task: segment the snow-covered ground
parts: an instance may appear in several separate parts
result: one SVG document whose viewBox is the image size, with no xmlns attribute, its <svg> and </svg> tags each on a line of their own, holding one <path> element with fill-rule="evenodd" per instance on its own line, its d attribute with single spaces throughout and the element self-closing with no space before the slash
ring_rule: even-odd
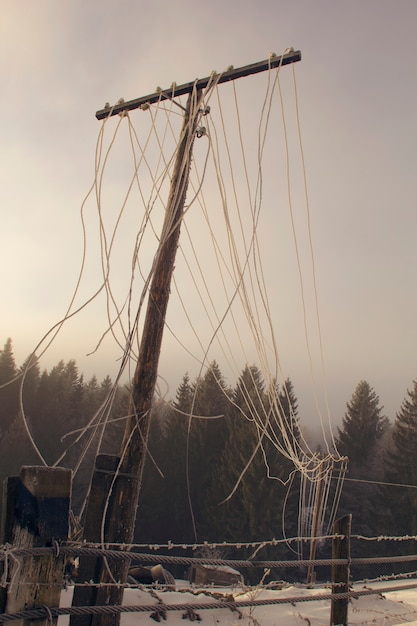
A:
<svg viewBox="0 0 417 626">
<path fill-rule="evenodd" d="M 210 609 L 198 609 L 184 617 L 185 610 L 170 610 L 165 613 L 166 621 L 172 626 L 184 626 L 189 621 L 199 621 L 206 626 L 328 626 L 330 622 L 330 600 L 296 601 L 290 604 L 280 604 L 241 608 L 237 611 L 228 608 Z M 165 605 L 203 604 L 208 606 L 218 601 L 219 595 L 229 600 L 232 595 L 236 602 L 248 600 L 261 600 L 269 598 L 310 597 L 329 593 L 329 589 L 318 586 L 312 589 L 301 585 L 285 585 L 282 589 L 240 588 L 190 587 L 189 582 L 177 581 L 175 590 L 154 589 L 150 592 L 145 590 L 131 589 L 126 590 L 123 603 L 128 606 L 145 605 L 158 605 L 158 599 Z M 417 589 L 405 590 L 354 598 L 348 607 L 348 624 L 358 626 L 393 626 L 404 624 L 417 626 Z M 122 626 L 153 625 L 155 618 L 151 619 L 151 612 L 133 612 L 122 614 L 121 621 Z M 408 580 L 402 583 L 397 581 L 390 583 L 385 582 L 368 584 L 366 588 L 379 589 L 410 584 L 417 581 Z M 62 592 L 61 606 L 71 606 L 72 588 Z M 59 626 L 68 624 L 68 616 L 58 618 Z M 353 590 L 364 589 L 364 585 L 357 585 Z M 159 619 L 164 622 L 164 616 Z"/>
</svg>

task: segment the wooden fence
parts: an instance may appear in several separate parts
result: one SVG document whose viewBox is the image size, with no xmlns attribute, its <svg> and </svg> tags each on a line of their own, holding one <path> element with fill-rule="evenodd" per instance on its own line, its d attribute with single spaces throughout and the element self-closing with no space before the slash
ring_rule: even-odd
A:
<svg viewBox="0 0 417 626">
<path fill-rule="evenodd" d="M 312 596 L 308 600 L 330 599 L 331 603 L 330 625 L 348 624 L 348 604 L 353 594 L 349 591 L 351 565 L 417 562 L 417 555 L 392 557 L 350 558 L 351 515 L 337 521 L 334 528 L 331 559 L 276 561 L 233 560 L 172 556 L 132 551 L 132 546 L 103 546 L 98 544 L 72 543 L 68 539 L 71 492 L 71 471 L 63 468 L 23 467 L 19 477 L 6 479 L 3 493 L 3 510 L 0 541 L 0 624 L 14 622 L 19 626 L 56 624 L 59 615 L 71 615 L 71 626 L 92 626 L 103 622 L 117 624 L 121 613 L 130 611 L 155 613 L 155 605 L 130 607 L 122 606 L 100 606 L 99 600 L 92 606 L 59 607 L 61 591 L 63 587 L 65 562 L 71 558 L 113 562 L 120 561 L 145 565 L 181 565 L 189 567 L 200 565 L 215 567 L 227 565 L 237 570 L 307 568 L 310 582 L 314 568 L 327 567 L 331 569 L 331 592 Z M 291 597 L 276 600 L 255 600 L 244 602 L 221 600 L 214 604 L 163 605 L 163 611 L 176 610 L 192 611 L 228 607 L 233 609 L 249 606 L 306 601 L 306 596 L 297 598 Z M 356 591 L 354 596 L 397 590 L 398 586 L 383 589 Z M 417 588 L 417 583 L 411 583 L 400 588 Z M 84 583 L 90 585 L 100 581 L 89 580 Z M 77 580 L 77 585 L 84 585 L 83 581 Z M 120 588 L 121 583 L 114 581 Z"/>
</svg>

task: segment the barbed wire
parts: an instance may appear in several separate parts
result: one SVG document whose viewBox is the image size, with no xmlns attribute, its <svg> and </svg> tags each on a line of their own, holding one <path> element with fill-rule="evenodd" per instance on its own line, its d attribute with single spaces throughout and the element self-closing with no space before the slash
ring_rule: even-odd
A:
<svg viewBox="0 0 417 626">
<path fill-rule="evenodd" d="M 373 537 L 368 537 L 361 535 L 351 535 L 350 537 L 351 541 L 353 539 L 365 541 L 373 541 L 377 542 L 388 541 L 393 541 L 397 542 L 415 540 L 417 539 L 417 535 L 390 536 L 384 535 L 383 537 L 382 535 Z"/>
<path fill-rule="evenodd" d="M 250 569 L 297 568 L 309 566 L 360 565 L 413 562 L 417 561 L 417 554 L 381 557 L 348 558 L 338 559 L 266 560 L 251 560 L 187 557 L 145 553 L 132 551 L 132 545 L 110 544 L 119 549 L 110 549 L 97 544 L 59 544 L 54 541 L 52 546 L 44 547 L 22 548 L 7 544 L 0 547 L 0 566 L 3 571 L 2 586 L 6 587 L 11 583 L 6 579 L 11 564 L 22 559 L 35 557 L 68 558 L 84 557 L 123 560 L 145 564 L 200 565 L 217 567 L 230 566 L 236 569 Z M 236 600 L 228 593 L 224 600 L 215 596 L 216 602 L 173 604 L 164 604 L 158 597 L 158 604 L 148 604 L 129 606 L 89 606 L 55 607 L 40 606 L 14 613 L 6 613 L 0 616 L 0 624 L 13 621 L 28 619 L 46 619 L 50 621 L 62 615 L 113 615 L 131 612 L 148 612 L 154 620 L 166 619 L 166 611 L 183 611 L 183 618 L 196 619 L 195 612 L 202 610 L 228 609 L 239 612 L 241 608 L 322 600 L 339 600 L 357 598 L 364 595 L 372 595 L 417 588 L 417 582 L 398 586 L 337 592 L 338 587 L 343 587 L 347 584 L 334 581 L 323 585 L 324 589 L 331 588 L 331 592 L 314 595 L 261 599 Z M 361 581 L 368 584 L 392 579 L 411 578 L 417 571 L 406 573 L 379 577 L 373 580 Z M 118 587 L 147 590 L 147 585 L 115 582 Z M 109 586 L 108 583 L 76 582 L 74 586 Z M 171 590 L 172 586 L 166 584 L 158 586 L 159 591 Z M 270 585 L 258 585 L 254 588 L 260 591 Z M 378 541 L 396 539 L 379 537 L 374 539 Z M 407 539 L 414 538 L 407 535 Z M 38 582 L 38 585 L 47 584 Z"/>
<path fill-rule="evenodd" d="M 133 559 L 132 555 L 138 555 L 137 550 L 150 550 L 154 552 L 161 550 L 190 550 L 194 552 L 201 550 L 210 550 L 230 548 L 241 549 L 260 549 L 264 547 L 273 547 L 283 544 L 287 545 L 296 542 L 311 542 L 311 537 L 294 537 L 290 538 L 265 540 L 248 542 L 221 542 L 183 543 L 179 544 L 169 541 L 164 544 L 156 544 L 134 543 L 129 544 L 107 543 L 103 545 L 102 543 L 69 541 L 60 543 L 53 541 L 53 547 L 25 549 L 17 548 L 7 544 L 0 546 L 0 562 L 5 560 L 6 556 L 12 554 L 26 556 L 41 556 L 49 555 L 52 551 L 56 553 L 60 552 L 68 556 L 79 556 L 83 554 L 91 556 L 111 556 L 115 558 L 121 558 L 121 554 L 127 553 L 130 555 L 123 558 Z M 369 537 L 361 535 L 351 535 L 349 540 L 355 540 L 380 543 L 386 541 L 400 542 L 417 540 L 417 535 L 389 536 L 389 535 Z M 340 534 L 316 536 L 314 541 L 321 542 L 338 539 L 344 540 L 346 535 Z M 162 555 L 157 555 L 158 562 L 161 562 Z M 150 555 L 146 555 L 146 559 L 151 559 Z M 99 554 L 93 551 L 99 549 Z M 41 550 L 46 550 L 41 555 Z M 300 565 L 302 561 L 296 561 Z"/>
<path fill-rule="evenodd" d="M 224 559 L 158 555 L 146 553 L 128 552 L 92 547 L 59 547 L 59 554 L 69 557 L 79 557 L 83 556 L 94 557 L 103 557 L 115 560 L 128 560 L 132 562 L 184 565 L 199 565 L 230 566 L 251 569 L 285 567 L 297 567 L 311 565 L 330 565 L 335 564 L 342 565 L 348 563 L 347 559 L 288 560 L 267 560 L 251 561 L 239 559 Z M 16 558 L 51 556 L 57 556 L 57 551 L 55 547 L 19 548 L 8 547 L 0 550 L 0 562 L 5 560 L 12 555 Z"/>
<path fill-rule="evenodd" d="M 126 549 L 131 550 L 139 549 L 152 550 L 168 550 L 179 549 L 196 551 L 199 550 L 232 548 L 239 549 L 243 549 L 248 548 L 252 549 L 279 545 L 283 544 L 287 545 L 296 542 L 311 542 L 311 536 L 297 536 L 297 537 L 278 539 L 273 538 L 268 540 L 264 540 L 245 542 L 229 542 L 225 541 L 217 542 L 210 542 L 206 541 L 199 543 L 176 543 L 169 541 L 166 543 L 151 543 L 153 544 L 139 543 L 121 544 L 117 543 L 105 542 L 105 547 L 118 547 L 122 546 Z M 337 538 L 344 539 L 345 536 L 341 534 L 329 534 L 315 537 L 316 541 L 332 540 Z M 102 543 L 70 541 L 67 545 L 78 545 L 83 546 L 87 545 L 92 547 L 97 546 L 102 546 Z"/>
<path fill-rule="evenodd" d="M 14 559 L 21 557 L 62 556 L 73 557 L 87 556 L 94 557 L 104 557 L 116 560 L 127 560 L 134 562 L 185 565 L 198 565 L 231 566 L 238 568 L 255 569 L 297 567 L 312 565 L 317 566 L 348 565 L 359 565 L 412 562 L 417 560 L 417 554 L 380 557 L 363 557 L 335 559 L 331 558 L 327 559 L 272 560 L 254 560 L 207 558 L 159 555 L 119 550 L 111 550 L 101 547 L 59 546 L 24 548 L 16 548 L 12 546 L 5 546 L 0 549 L 0 562 L 8 559 L 12 554 Z"/>
<path fill-rule="evenodd" d="M 157 619 L 166 618 L 166 611 L 181 611 L 188 615 L 203 610 L 229 609 L 233 611 L 238 611 L 243 608 L 284 604 L 292 604 L 328 600 L 345 600 L 356 599 L 362 596 L 377 595 L 417 588 L 417 583 L 413 584 L 375 589 L 365 589 L 340 593 L 331 593 L 300 596 L 291 596 L 283 598 L 272 598 L 230 601 L 230 598 L 214 602 L 174 604 L 165 604 L 159 600 L 158 604 L 146 605 L 130 605 L 63 607 L 52 608 L 44 606 L 34 608 L 14 613 L 0 615 L 0 624 L 10 621 L 29 619 L 46 619 L 50 620 L 65 615 L 115 615 L 125 613 L 132 613 L 149 612 Z"/>
<path fill-rule="evenodd" d="M 105 546 L 109 548 L 113 546 L 117 548 L 122 548 L 128 550 L 168 550 L 179 549 L 196 551 L 199 550 L 231 548 L 238 549 L 252 549 L 266 547 L 273 547 L 283 544 L 288 545 L 292 543 L 310 543 L 312 538 L 310 534 L 309 536 L 298 536 L 287 538 L 262 540 L 246 542 L 228 542 L 226 541 L 214 542 L 205 541 L 200 543 L 177 543 L 170 541 L 166 543 L 136 543 L 124 544 L 105 542 Z M 394 541 L 399 542 L 404 541 L 417 540 L 417 535 L 407 535 L 399 536 L 381 535 L 372 537 L 356 534 L 349 537 L 352 540 L 375 541 L 373 542 Z M 334 533 L 334 534 L 319 535 L 314 537 L 315 541 L 320 542 L 337 539 L 344 539 L 346 535 Z M 77 546 L 75 545 L 95 547 L 104 545 L 99 543 L 80 541 L 69 541 L 68 545 Z"/>
</svg>

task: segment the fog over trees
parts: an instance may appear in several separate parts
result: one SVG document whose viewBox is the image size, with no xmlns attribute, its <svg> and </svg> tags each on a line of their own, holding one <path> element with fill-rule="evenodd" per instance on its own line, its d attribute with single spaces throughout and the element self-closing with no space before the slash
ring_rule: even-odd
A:
<svg viewBox="0 0 417 626">
<path fill-rule="evenodd" d="M 178 384 L 175 398 L 168 402 L 156 401 L 152 417 L 136 527 L 136 540 L 142 543 L 247 542 L 277 538 L 296 536 L 299 496 L 297 476 L 289 482 L 294 469 L 291 459 L 281 453 L 278 445 L 284 435 L 300 443 L 304 417 L 299 412 L 295 387 L 290 379 L 274 389 L 287 430 L 277 429 L 274 420 L 264 422 L 260 436 L 259 424 L 248 418 L 248 404 L 261 415 L 272 415 L 275 410 L 261 373 L 255 365 L 242 364 L 241 376 L 232 387 L 223 376 L 219 364 L 213 361 L 202 377 L 192 381 L 185 372 Z M 73 500 L 72 505 L 75 515 L 80 515 L 87 494 L 95 456 L 99 452 L 118 454 L 124 430 L 124 418 L 129 412 L 130 386 L 114 386 L 111 378 L 85 380 L 75 361 L 60 361 L 50 371 L 42 370 L 36 357 L 29 358 L 20 366 L 15 363 L 12 340 L 8 339 L 0 353 L 0 478 L 17 475 L 22 465 L 57 464 L 74 470 Z M 339 514 L 352 513 L 352 532 L 368 536 L 417 534 L 417 381 L 408 390 L 392 424 L 385 416 L 377 393 L 366 380 L 361 380 L 348 400 L 335 437 L 337 452 L 350 458 L 339 507 Z M 265 548 L 259 556 L 265 558 L 289 555 L 283 543 L 279 548 Z M 370 544 L 369 554 L 376 553 Z M 24 372 L 24 386 L 20 384 Z"/>
</svg>

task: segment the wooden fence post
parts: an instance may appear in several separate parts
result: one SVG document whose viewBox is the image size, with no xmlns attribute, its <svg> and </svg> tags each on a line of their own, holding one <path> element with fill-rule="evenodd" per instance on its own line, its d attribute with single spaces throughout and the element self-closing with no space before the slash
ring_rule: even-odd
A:
<svg viewBox="0 0 417 626">
<path fill-rule="evenodd" d="M 14 557 L 8 561 L 7 588 L 3 588 L 0 598 L 0 611 L 4 613 L 13 613 L 28 609 L 40 607 L 58 607 L 63 583 L 65 557 L 59 554 L 59 541 L 68 539 L 72 473 L 70 469 L 32 466 L 23 466 L 18 477 L 9 478 L 4 482 L 3 499 L 2 532 L 0 543 L 9 544 L 14 548 L 26 549 L 56 545 L 57 555 L 43 556 Z M 27 626 L 34 623 L 32 619 L 14 621 L 15 626 Z M 36 620 L 37 626 L 47 626 L 51 621 L 47 618 Z M 57 618 L 52 623 L 57 624 Z"/>
<path fill-rule="evenodd" d="M 119 537 L 117 530 L 130 522 L 116 495 L 122 490 L 127 491 L 132 489 L 132 483 L 139 481 L 139 476 L 130 476 L 116 473 L 121 459 L 115 455 L 101 454 L 96 457 L 95 467 L 89 497 L 90 506 L 87 508 L 83 536 L 86 542 L 106 544 L 110 528 L 112 543 L 123 543 L 123 535 Z M 126 581 L 130 559 L 128 554 L 126 559 L 115 559 L 93 556 L 81 556 L 77 579 L 83 585 L 75 587 L 72 606 L 94 606 L 120 604 L 122 585 L 113 584 L 109 579 L 109 571 L 114 582 Z M 96 626 L 107 624 L 118 623 L 120 616 L 116 615 L 70 615 L 70 626 Z M 102 522 L 104 518 L 104 523 L 102 532 Z M 108 502 L 105 501 L 108 493 Z"/>
<path fill-rule="evenodd" d="M 352 516 L 349 514 L 335 521 L 333 532 L 336 535 L 341 535 L 341 538 L 334 538 L 332 545 L 332 559 L 350 559 L 350 540 Z M 349 562 L 341 565 L 335 564 L 332 565 L 332 593 L 347 593 L 349 590 L 349 583 L 350 569 Z M 331 600 L 331 613 L 330 626 L 347 626 L 348 622 L 348 598 Z"/>
</svg>

